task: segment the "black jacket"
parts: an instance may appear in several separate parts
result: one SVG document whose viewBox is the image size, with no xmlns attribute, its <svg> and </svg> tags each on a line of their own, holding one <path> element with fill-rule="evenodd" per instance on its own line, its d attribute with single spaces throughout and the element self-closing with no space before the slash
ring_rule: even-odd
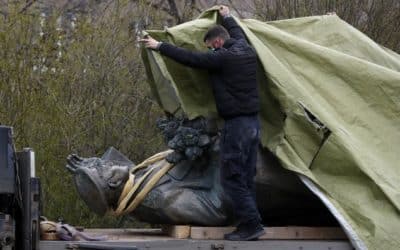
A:
<svg viewBox="0 0 400 250">
<path fill-rule="evenodd" d="M 231 37 L 224 43 L 223 48 L 218 49 L 213 52 L 197 52 L 177 47 L 168 43 L 162 43 L 159 48 L 161 54 L 169 57 L 180 63 L 188 66 L 197 68 L 208 69 L 216 102 L 217 109 L 221 117 L 227 119 L 243 115 L 250 115 L 257 114 L 259 110 L 259 100 L 257 83 L 256 79 L 257 57 L 255 50 L 247 43 L 244 33 L 232 17 L 225 17 L 222 24 L 227 29 Z"/>
</svg>

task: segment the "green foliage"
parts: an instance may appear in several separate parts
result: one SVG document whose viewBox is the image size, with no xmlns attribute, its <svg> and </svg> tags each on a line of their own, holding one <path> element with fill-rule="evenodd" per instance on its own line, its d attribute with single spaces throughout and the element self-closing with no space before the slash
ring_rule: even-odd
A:
<svg viewBox="0 0 400 250">
<path fill-rule="evenodd" d="M 28 14 L 19 14 L 20 5 L 12 5 L 8 14 L 0 23 L 0 43 L 2 55 L 0 59 L 0 120 L 2 124 L 13 126 L 17 148 L 32 147 L 36 153 L 38 175 L 41 179 L 42 184 L 44 215 L 52 219 L 62 217 L 72 224 L 89 226 L 117 226 L 118 218 L 99 218 L 87 209 L 76 193 L 70 174 L 64 168 L 66 155 L 74 152 L 84 156 L 101 156 L 109 146 L 114 146 L 136 163 L 158 151 L 163 147 L 159 134 L 155 127 L 155 119 L 163 114 L 151 99 L 135 38 L 129 36 L 128 25 L 125 19 L 121 17 L 120 9 L 113 8 L 110 15 L 106 15 L 94 22 L 90 15 L 79 16 L 75 29 L 60 29 L 56 24 L 57 15 L 47 18 L 42 26 L 40 13 L 34 11 Z"/>
</svg>

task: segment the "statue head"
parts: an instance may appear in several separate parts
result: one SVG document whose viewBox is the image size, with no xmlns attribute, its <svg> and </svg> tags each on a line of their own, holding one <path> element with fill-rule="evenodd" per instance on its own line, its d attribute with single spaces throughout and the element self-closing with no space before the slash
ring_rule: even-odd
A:
<svg viewBox="0 0 400 250">
<path fill-rule="evenodd" d="M 80 196 L 91 210 L 100 215 L 103 215 L 116 204 L 124 186 L 129 177 L 129 170 L 134 164 L 118 151 L 112 147 L 100 158 L 93 157 L 89 158 L 82 158 L 74 154 L 67 157 L 67 163 L 66 168 L 72 173 L 73 173 L 75 185 Z"/>
</svg>

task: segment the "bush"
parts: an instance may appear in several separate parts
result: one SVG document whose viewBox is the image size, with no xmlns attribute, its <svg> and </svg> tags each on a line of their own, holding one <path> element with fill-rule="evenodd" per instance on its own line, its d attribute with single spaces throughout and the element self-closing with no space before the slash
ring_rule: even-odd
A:
<svg viewBox="0 0 400 250">
<path fill-rule="evenodd" d="M 163 148 L 159 134 L 155 127 L 155 119 L 163 114 L 151 98 L 135 37 L 130 36 L 128 30 L 128 22 L 123 16 L 121 6 L 113 6 L 109 13 L 95 20 L 92 15 L 82 15 L 77 17 L 73 25 L 60 28 L 60 14 L 44 17 L 40 11 L 34 10 L 28 13 L 20 14 L 21 4 L 9 5 L 8 14 L 0 23 L 0 43 L 2 56 L 0 58 L 0 120 L 2 124 L 13 126 L 17 148 L 32 147 L 36 153 L 37 174 L 41 178 L 43 198 L 44 215 L 52 219 L 62 217 L 72 224 L 90 226 L 115 226 L 118 221 L 114 218 L 99 218 L 87 209 L 76 193 L 71 176 L 64 168 L 66 155 L 74 152 L 84 156 L 101 156 L 109 146 L 114 146 L 129 157 L 133 162 L 138 162 Z"/>
</svg>

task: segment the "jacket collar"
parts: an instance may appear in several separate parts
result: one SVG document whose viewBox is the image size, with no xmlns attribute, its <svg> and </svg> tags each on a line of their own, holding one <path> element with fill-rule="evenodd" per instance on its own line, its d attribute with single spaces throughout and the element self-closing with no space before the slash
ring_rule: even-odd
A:
<svg viewBox="0 0 400 250">
<path fill-rule="evenodd" d="M 235 43 L 236 39 L 232 38 L 230 38 L 224 42 L 223 47 L 227 49 L 228 48 L 230 47 Z"/>
</svg>

